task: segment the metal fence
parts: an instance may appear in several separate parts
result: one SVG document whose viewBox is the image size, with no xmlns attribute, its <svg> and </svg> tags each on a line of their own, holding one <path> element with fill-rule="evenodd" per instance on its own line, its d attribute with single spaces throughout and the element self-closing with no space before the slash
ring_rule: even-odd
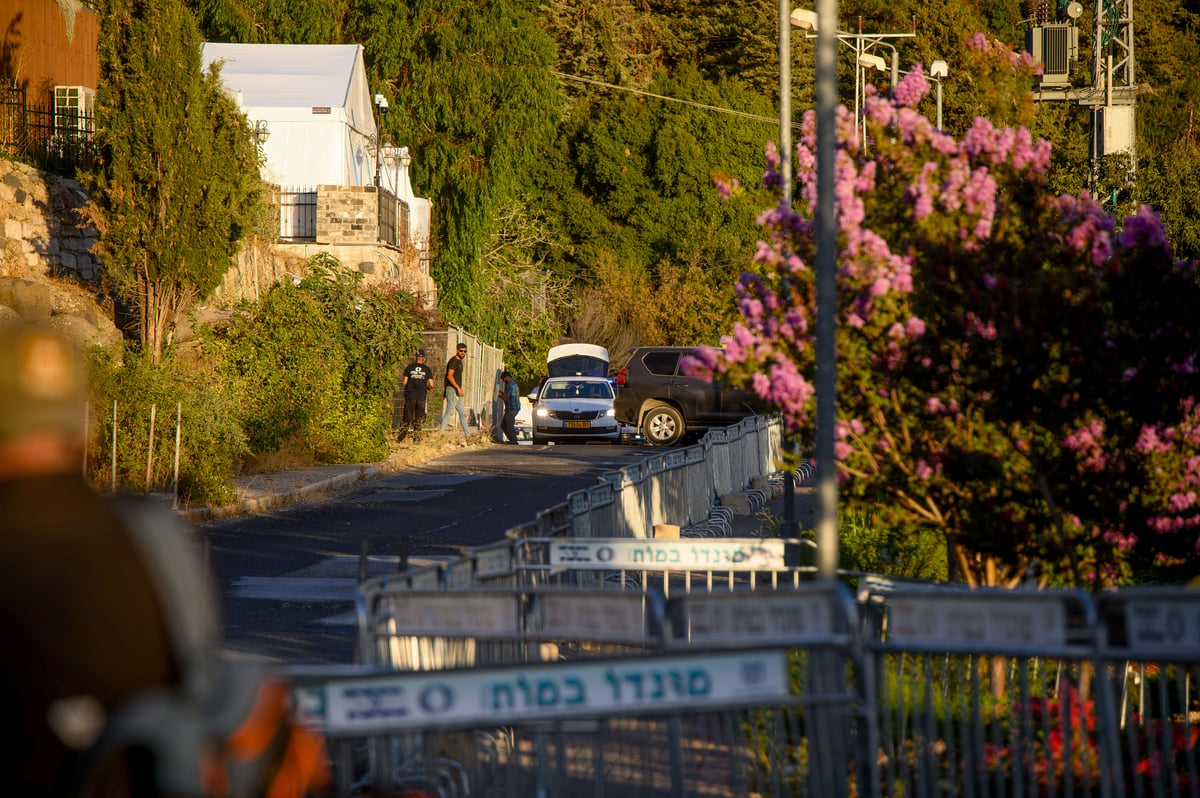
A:
<svg viewBox="0 0 1200 798">
<path fill-rule="evenodd" d="M 1079 591 L 985 590 L 851 573 L 857 592 L 840 582 L 815 582 L 815 568 L 799 564 L 807 541 L 722 537 L 724 528 L 700 517 L 700 502 L 747 501 L 778 453 L 777 419 L 761 419 L 614 474 L 463 558 L 362 583 L 358 603 L 358 667 L 294 670 L 297 704 L 331 740 L 340 796 L 369 788 L 387 795 L 689 795 L 975 797 L 1199 798 L 1200 794 L 1200 592 L 1182 589 L 1122 590 L 1095 596 Z M 677 539 L 654 539 L 652 523 L 692 516 Z"/>
<path fill-rule="evenodd" d="M 0 147 L 17 157 L 29 160 L 38 167 L 69 175 L 79 168 L 91 168 L 96 164 L 98 153 L 94 138 L 95 122 L 94 115 L 77 111 L 28 107 L 26 87 L 9 82 L 0 83 Z"/>
<path fill-rule="evenodd" d="M 458 341 L 467 343 L 468 351 L 465 362 L 464 403 L 468 416 L 468 426 L 472 434 L 491 434 L 498 411 L 502 414 L 497 397 L 500 373 L 504 370 L 503 351 L 481 341 L 475 336 L 458 327 L 452 326 L 445 330 L 422 333 L 422 346 L 427 354 L 427 362 L 434 371 L 435 389 L 428 395 L 425 431 L 437 430 L 444 410 L 444 395 L 443 384 L 446 364 L 455 353 Z M 403 391 L 398 383 L 394 396 L 394 423 L 398 424 L 403 408 Z M 451 421 L 450 431 L 461 430 L 456 416 Z"/>
<path fill-rule="evenodd" d="M 335 752 L 338 795 L 349 794 L 367 783 L 379 793 L 392 795 L 420 789 L 434 795 L 549 795 L 638 796 L 824 794 L 847 779 L 852 762 L 847 749 L 815 756 L 833 738 L 821 724 L 858 734 L 858 708 L 845 680 L 813 677 L 814 665 L 852 672 L 852 608 L 845 588 L 809 587 L 760 600 L 750 593 L 680 597 L 667 601 L 651 594 L 544 591 L 398 595 L 407 611 L 391 617 L 403 635 L 391 639 L 412 650 L 438 642 L 507 643 L 499 658 L 469 663 L 475 666 L 385 672 L 357 669 L 333 679 L 321 672 L 293 672 L 301 712 L 325 733 Z M 844 760 L 841 771 L 809 767 L 838 755 Z M 754 617 L 756 624 L 729 622 Z"/>
<path fill-rule="evenodd" d="M 316 242 L 317 187 L 285 187 L 278 190 L 279 216 L 280 220 L 279 241 L 292 243 L 303 242 Z"/>
</svg>

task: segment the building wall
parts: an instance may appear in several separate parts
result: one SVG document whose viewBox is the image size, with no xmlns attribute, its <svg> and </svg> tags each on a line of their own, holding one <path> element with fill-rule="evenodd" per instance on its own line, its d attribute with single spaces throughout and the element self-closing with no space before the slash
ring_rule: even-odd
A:
<svg viewBox="0 0 1200 798">
<path fill-rule="evenodd" d="M 15 80 L 27 89 L 27 102 L 32 107 L 48 108 L 55 85 L 78 85 L 95 89 L 98 83 L 99 68 L 98 47 L 99 22 L 96 13 L 77 0 L 61 0 L 61 5 L 53 0 L 2 0 L 0 8 L 0 79 Z"/>
</svg>

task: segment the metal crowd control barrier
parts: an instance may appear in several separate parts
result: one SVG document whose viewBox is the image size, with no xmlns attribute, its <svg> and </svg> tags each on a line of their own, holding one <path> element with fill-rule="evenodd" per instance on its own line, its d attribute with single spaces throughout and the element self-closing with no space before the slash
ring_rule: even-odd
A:
<svg viewBox="0 0 1200 798">
<path fill-rule="evenodd" d="M 532 662 L 572 657 L 642 653 L 649 648 L 657 648 L 661 635 L 662 597 L 658 593 L 541 589 L 483 589 L 420 591 L 374 584 L 360 593 L 367 611 L 360 616 L 357 632 L 360 662 L 400 670 L 438 670 L 461 667 Z"/>
<path fill-rule="evenodd" d="M 777 471 L 782 438 L 782 421 L 777 417 L 754 416 L 724 429 L 712 429 L 695 445 L 666 452 L 602 476 L 598 485 L 568 495 L 564 502 L 539 512 L 534 522 L 508 531 L 510 536 L 632 537 L 650 538 L 659 524 L 679 525 L 686 536 L 728 535 L 733 512 L 719 503 L 744 495 L 745 510 L 754 511 L 765 505 L 767 494 L 756 482 L 765 486 L 770 476 Z"/>
<path fill-rule="evenodd" d="M 867 587 L 860 595 L 864 657 L 863 694 L 873 713 L 872 733 L 879 736 L 869 749 L 877 751 L 867 795 L 916 797 L 952 795 L 985 798 L 992 796 L 1110 796 L 1113 784 L 1097 769 L 1075 760 L 1083 731 L 1072 721 L 1083 708 L 1080 690 L 1095 669 L 1097 619 L 1090 597 L 1080 592 L 938 589 L 897 586 L 889 588 Z M 1103 700 L 1096 705 L 1098 715 L 1107 715 Z M 1098 718 L 1096 726 L 1113 722 Z"/>
<path fill-rule="evenodd" d="M 644 616 L 622 615 L 608 625 L 607 635 L 627 621 L 641 637 L 656 623 L 659 652 L 635 656 L 571 658 L 560 649 L 554 662 L 521 662 L 475 668 L 402 672 L 363 668 L 295 668 L 290 671 L 301 716 L 325 734 L 334 752 L 337 794 L 528 796 L 814 795 L 844 798 L 857 780 L 855 746 L 865 738 L 861 699 L 847 687 L 856 669 L 854 608 L 848 592 L 839 585 L 810 586 L 794 591 L 684 595 L 666 602 L 646 601 Z M 511 633 L 537 642 L 576 629 L 521 628 L 510 619 L 512 605 L 502 592 L 489 634 Z M 467 628 L 468 612 L 437 613 L 400 631 L 443 635 Z M 572 595 L 563 591 L 539 594 L 538 600 Z"/>
<path fill-rule="evenodd" d="M 1102 626 L 1095 705 L 1080 702 L 1079 711 L 1069 716 L 1067 723 L 1074 727 L 1076 745 L 1072 752 L 1096 777 L 1112 780 L 1112 794 L 1126 798 L 1195 798 L 1200 792 L 1200 701 L 1195 692 L 1200 671 L 1200 592 L 1175 589 L 1132 589 L 1099 595 L 1096 600 Z M 1095 707 L 1114 707 L 1115 720 L 1097 718 Z"/>
</svg>

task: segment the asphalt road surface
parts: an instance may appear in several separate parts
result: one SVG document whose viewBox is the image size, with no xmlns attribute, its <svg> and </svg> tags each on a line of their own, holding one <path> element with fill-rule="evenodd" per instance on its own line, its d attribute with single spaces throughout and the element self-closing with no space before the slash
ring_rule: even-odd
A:
<svg viewBox="0 0 1200 798">
<path fill-rule="evenodd" d="M 291 663 L 353 663 L 353 609 L 362 551 L 366 550 L 368 577 L 396 571 L 406 542 L 411 564 L 454 560 L 473 547 L 501 540 L 506 530 L 534 520 L 538 512 L 564 501 L 570 492 L 593 485 L 600 475 L 644 459 L 652 450 L 638 446 L 593 444 L 546 446 L 493 446 L 467 449 L 401 472 L 373 477 L 336 494 L 258 514 L 208 523 L 198 529 L 207 544 L 209 561 L 221 588 L 225 625 L 224 650 L 232 656 Z"/>
</svg>

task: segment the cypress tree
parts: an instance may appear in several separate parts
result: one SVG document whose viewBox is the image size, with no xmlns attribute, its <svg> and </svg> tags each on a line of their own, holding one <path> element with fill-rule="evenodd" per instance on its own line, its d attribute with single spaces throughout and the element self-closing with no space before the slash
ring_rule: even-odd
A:
<svg viewBox="0 0 1200 798">
<path fill-rule="evenodd" d="M 101 79 L 97 94 L 99 165 L 91 176 L 94 190 L 93 216 L 101 233 L 99 248 L 109 285 L 128 307 L 145 352 L 158 362 L 175 320 L 199 298 L 209 295 L 219 285 L 260 206 L 263 193 L 257 170 L 258 154 L 244 116 L 220 87 L 218 71 L 202 74 L 199 35 L 194 17 L 179 0 L 110 0 L 101 11 L 100 63 Z"/>
</svg>

